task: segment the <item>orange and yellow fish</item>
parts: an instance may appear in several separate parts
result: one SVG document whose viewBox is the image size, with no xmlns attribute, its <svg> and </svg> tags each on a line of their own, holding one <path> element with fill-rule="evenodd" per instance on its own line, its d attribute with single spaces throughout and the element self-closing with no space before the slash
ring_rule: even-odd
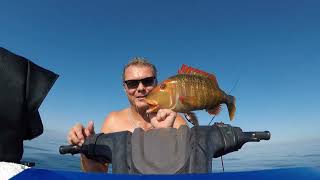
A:
<svg viewBox="0 0 320 180">
<path fill-rule="evenodd" d="M 180 70 L 179 70 L 177 75 L 170 77 L 162 82 L 153 89 L 146 98 L 145 100 L 149 105 L 149 112 L 156 112 L 160 109 L 171 109 L 176 112 L 180 112 L 189 115 L 191 123 L 198 126 L 198 121 L 192 111 L 205 109 L 209 114 L 216 115 L 220 112 L 221 108 L 221 104 L 226 104 L 228 109 L 230 120 L 234 119 L 235 109 L 236 111 L 235 102 L 235 98 L 232 96 L 227 94 L 219 88 L 215 75 L 184 65 L 183 64 Z"/>
</svg>

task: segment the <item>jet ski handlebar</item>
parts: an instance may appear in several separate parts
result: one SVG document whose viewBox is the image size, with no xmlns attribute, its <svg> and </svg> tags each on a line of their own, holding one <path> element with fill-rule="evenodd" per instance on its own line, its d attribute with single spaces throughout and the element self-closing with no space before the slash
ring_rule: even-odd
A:
<svg viewBox="0 0 320 180">
<path fill-rule="evenodd" d="M 270 140 L 271 135 L 269 131 L 256 131 L 252 132 L 243 132 L 244 136 L 249 139 L 248 142 L 255 142 L 253 141 L 259 142 L 261 140 Z"/>
<path fill-rule="evenodd" d="M 59 150 L 60 154 L 75 154 L 80 153 L 84 154 L 87 158 L 95 160 L 102 163 L 112 163 L 112 173 L 134 174 L 138 173 L 142 174 L 153 173 L 208 173 L 212 172 L 212 163 L 210 163 L 212 159 L 239 150 L 246 142 L 258 142 L 261 140 L 269 140 L 271 135 L 269 131 L 265 131 L 243 132 L 241 128 L 221 123 L 216 123 L 212 126 L 196 126 L 189 128 L 186 126 L 182 126 L 178 129 L 155 129 L 145 132 L 141 129 L 137 129 L 132 133 L 127 131 L 105 134 L 102 133 L 89 136 L 85 141 L 81 147 L 72 145 L 60 146 Z M 168 164 L 168 159 L 162 157 L 167 157 L 172 161 Z M 160 145 L 156 142 L 162 142 Z"/>
<path fill-rule="evenodd" d="M 216 123 L 212 126 L 197 126 L 190 129 L 198 128 L 197 132 L 208 131 L 208 135 L 200 136 L 200 138 L 208 138 L 208 142 L 214 147 L 213 157 L 220 157 L 220 156 L 231 152 L 236 151 L 242 147 L 244 143 L 251 142 L 258 142 L 261 140 L 269 140 L 271 136 L 270 131 L 262 131 L 244 132 L 238 127 L 234 127 L 230 125 L 221 123 Z M 125 134 L 131 137 L 131 133 L 126 131 L 116 133 L 104 134 L 102 133 L 93 135 L 88 137 L 82 146 L 70 145 L 64 145 L 60 146 L 59 150 L 60 154 L 75 154 L 82 153 L 90 157 L 91 153 L 95 154 L 96 158 L 98 156 L 109 156 L 106 158 L 104 158 L 104 161 L 111 161 L 111 157 L 112 151 L 108 146 L 112 147 L 115 143 L 120 144 L 118 136 L 122 136 Z M 111 153 L 108 155 L 105 153 Z M 91 157 L 95 159 L 95 157 Z"/>
<path fill-rule="evenodd" d="M 59 153 L 62 154 L 72 154 L 72 155 L 76 154 L 81 153 L 81 146 L 73 145 L 61 145 L 59 148 Z"/>
</svg>

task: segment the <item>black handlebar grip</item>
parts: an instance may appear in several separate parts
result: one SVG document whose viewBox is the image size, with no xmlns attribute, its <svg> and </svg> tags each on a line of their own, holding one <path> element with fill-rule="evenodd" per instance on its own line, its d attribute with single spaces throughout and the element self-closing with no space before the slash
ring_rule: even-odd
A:
<svg viewBox="0 0 320 180">
<path fill-rule="evenodd" d="M 268 131 L 259 131 L 255 132 L 247 132 L 250 133 L 252 138 L 254 139 L 261 140 L 269 140 L 271 136 L 271 133 Z"/>
<path fill-rule="evenodd" d="M 71 145 L 63 145 L 65 146 L 60 146 L 59 149 L 59 153 L 62 154 L 67 154 L 69 153 L 73 155 L 73 154 L 77 154 L 80 153 L 80 148 L 79 146 Z"/>
</svg>

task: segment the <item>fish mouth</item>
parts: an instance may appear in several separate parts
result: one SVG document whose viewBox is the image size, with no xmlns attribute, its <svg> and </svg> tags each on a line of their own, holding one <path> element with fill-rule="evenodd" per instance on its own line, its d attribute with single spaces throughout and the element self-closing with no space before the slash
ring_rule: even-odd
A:
<svg viewBox="0 0 320 180">
<path fill-rule="evenodd" d="M 144 101 L 149 105 L 149 109 L 146 111 L 149 113 L 153 112 L 157 112 L 159 109 L 159 105 L 157 101 L 148 99 L 145 98 Z"/>
<path fill-rule="evenodd" d="M 152 100 L 145 98 L 144 100 L 147 104 L 151 106 L 155 106 L 158 105 L 158 102 L 154 100 Z"/>
</svg>

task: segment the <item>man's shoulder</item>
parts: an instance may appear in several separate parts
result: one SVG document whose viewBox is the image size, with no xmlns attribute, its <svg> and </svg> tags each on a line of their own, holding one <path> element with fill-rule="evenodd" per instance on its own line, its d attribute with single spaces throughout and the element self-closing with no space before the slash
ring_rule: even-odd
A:
<svg viewBox="0 0 320 180">
<path fill-rule="evenodd" d="M 123 109 L 118 111 L 113 111 L 109 113 L 109 114 L 105 119 L 102 129 L 102 132 L 108 133 L 111 132 L 121 131 L 126 123 L 127 119 L 127 109 Z"/>
<path fill-rule="evenodd" d="M 122 117 L 122 116 L 126 116 L 127 114 L 128 108 L 126 108 L 121 110 L 115 111 L 110 112 L 108 116 L 106 117 L 106 121 L 108 119 L 112 119 L 117 118 L 115 119 Z"/>
</svg>

